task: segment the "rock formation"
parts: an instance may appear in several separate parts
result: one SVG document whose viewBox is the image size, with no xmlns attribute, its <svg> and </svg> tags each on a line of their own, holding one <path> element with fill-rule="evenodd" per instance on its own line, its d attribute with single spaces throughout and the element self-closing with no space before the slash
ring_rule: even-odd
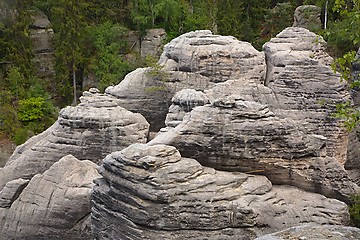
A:
<svg viewBox="0 0 360 240">
<path fill-rule="evenodd" d="M 317 6 L 313 5 L 303 5 L 297 7 L 294 14 L 294 20 L 293 27 L 299 27 L 308 29 L 312 31 L 316 31 L 321 29 L 322 25 L 320 15 L 321 17 L 321 8 Z"/>
<path fill-rule="evenodd" d="M 355 240 L 360 239 L 360 230 L 359 228 L 339 226 L 329 225 L 322 225 L 307 224 L 295 227 L 294 227 L 278 232 L 260 237 L 254 240 L 284 240 L 295 239 L 318 240 L 334 240 L 338 239 L 345 240 Z"/>
<path fill-rule="evenodd" d="M 101 94 L 95 89 L 91 89 L 90 92 L 84 92 L 81 102 L 77 107 L 67 107 L 61 110 L 57 122 L 43 133 L 30 139 L 24 144 L 17 148 L 4 168 L 0 168 L 0 230 L 0 239 L 10 239 L 3 236 L 17 236 L 12 239 L 90 239 L 90 221 L 82 213 L 86 210 L 86 215 L 90 213 L 89 206 L 90 202 L 89 197 L 93 179 L 98 175 L 93 173 L 97 164 L 108 154 L 114 151 L 122 149 L 135 142 L 146 143 L 149 125 L 141 115 L 132 113 L 119 106 L 117 99 Z M 81 160 L 91 160 L 94 164 L 77 162 L 79 160 L 58 160 L 70 154 Z M 54 188 L 59 188 L 58 193 L 52 192 Z M 91 166 L 90 170 L 86 165 Z M 29 185 L 26 185 L 30 179 Z"/>
<path fill-rule="evenodd" d="M 216 83 L 247 76 L 257 81 L 263 81 L 265 70 L 264 54 L 259 52 L 248 43 L 239 41 L 233 37 L 214 35 L 209 31 L 195 31 L 183 35 L 173 40 L 164 46 L 164 50 L 156 67 L 152 68 L 138 69 L 126 76 L 124 80 L 115 86 L 107 88 L 105 92 L 120 99 L 122 106 L 131 111 L 140 113 L 147 119 L 151 126 L 151 131 L 157 131 L 164 126 L 164 121 L 173 96 L 176 92 L 186 88 L 191 88 L 197 90 L 203 90 L 213 88 Z"/>
<path fill-rule="evenodd" d="M 296 188 L 287 186 L 273 186 L 269 180 L 262 176 L 254 176 L 241 173 L 233 173 L 218 171 L 211 168 L 201 166 L 196 160 L 182 157 L 174 147 L 163 145 L 148 146 L 143 144 L 134 144 L 120 152 L 112 153 L 105 158 L 99 172 L 104 177 L 97 180 L 94 188 L 92 216 L 93 220 L 93 230 L 95 239 L 225 239 L 253 239 L 260 234 L 307 222 L 322 224 L 347 224 L 349 219 L 346 205 L 340 201 L 326 198 L 318 194 L 308 193 Z"/>
<path fill-rule="evenodd" d="M 343 165 L 346 161 L 347 133 L 338 120 L 332 117 L 336 104 L 350 99 L 344 83 L 340 82 L 339 75 L 333 73 L 330 66 L 332 60 L 324 51 L 324 42 L 322 38 L 302 28 L 287 28 L 264 46 L 267 70 L 265 80 L 257 79 L 248 74 L 243 77 L 216 84 L 213 88 L 205 92 L 210 104 L 194 108 L 181 122 L 177 119 L 178 126 L 157 136 L 150 144 L 169 144 L 177 147 L 183 156 L 194 158 L 204 165 L 224 170 L 254 172 L 267 176 L 273 183 L 294 185 L 308 191 L 321 193 L 327 196 L 349 201 L 349 197 L 360 189 L 351 180 L 345 171 Z M 170 113 L 176 107 L 175 103 L 170 109 Z"/>
<path fill-rule="evenodd" d="M 55 50 L 53 44 L 53 40 L 54 34 L 53 30 L 50 26 L 50 22 L 47 16 L 43 12 L 39 11 L 34 11 L 32 17 L 34 22 L 31 26 L 31 37 L 33 44 L 34 59 L 37 65 L 38 71 L 39 76 L 44 77 L 50 78 L 54 77 L 55 71 L 54 73 L 54 68 L 53 64 L 54 60 L 54 52 Z"/>
<path fill-rule="evenodd" d="M 4 228 L 3 235 L 8 236 L 16 230 L 31 232 L 28 227 L 30 217 L 22 217 L 22 209 L 28 209 L 27 191 L 36 192 L 34 182 L 56 167 L 60 158 L 70 154 L 81 160 L 87 159 L 100 165 L 101 178 L 97 179 L 92 196 L 92 228 L 95 239 L 253 239 L 261 235 L 305 223 L 344 225 L 350 223 L 346 203 L 352 194 L 360 191 L 343 167 L 350 163 L 347 149 L 349 137 L 340 120 L 333 117 L 337 103 L 351 100 L 345 84 L 331 69 L 332 58 L 325 53 L 325 40 L 303 28 L 292 27 L 284 30 L 264 46 L 264 52 L 259 52 L 249 44 L 228 36 L 213 35 L 208 31 L 198 31 L 185 34 L 167 44 L 158 63 L 150 68 L 140 68 L 129 74 L 119 85 L 108 87 L 104 95 L 94 89 L 85 92 L 78 106 L 63 108 L 57 122 L 45 132 L 17 148 L 7 165 L 0 172 L 0 218 Z M 89 226 L 87 215 L 73 213 L 80 218 L 66 220 L 63 238 L 70 237 L 78 230 L 85 238 L 89 232 L 80 230 Z M 53 236 L 57 231 L 50 217 L 44 231 L 38 238 L 46 235 Z M 164 126 L 154 139 L 147 143 L 149 124 L 152 131 L 157 131 Z M 42 206 L 34 209 L 36 218 L 43 213 Z M 19 228 L 10 224 L 18 218 Z"/>
<path fill-rule="evenodd" d="M 144 89 L 152 86 L 165 88 L 168 98 L 174 91 L 179 90 L 174 96 L 165 121 L 166 127 L 146 145 L 135 145 L 107 156 L 100 170 L 102 179 L 96 181 L 93 197 L 94 206 L 92 211 L 94 235 L 96 239 L 118 238 L 123 239 L 240 239 L 252 239 L 264 233 L 304 223 L 337 224 L 347 224 L 348 219 L 347 210 L 343 203 L 325 196 L 348 202 L 351 195 L 359 192 L 359 188 L 346 173 L 348 135 L 339 119 L 332 117 L 337 104 L 351 100 L 346 85 L 331 68 L 332 59 L 325 51 L 325 42 L 321 37 L 303 28 L 292 27 L 286 29 L 265 45 L 263 54 L 247 44 L 228 37 L 213 35 L 207 31 L 199 31 L 183 35 L 167 44 L 159 61 L 160 69 L 140 69 L 130 74 L 126 80 L 118 85 L 107 89 L 107 93 L 120 98 L 121 105 L 140 112 L 137 100 L 145 107 L 164 99 L 164 95 L 147 97 Z M 161 118 L 148 120 L 152 124 L 158 126 Z M 149 115 L 153 108 L 146 107 L 145 118 L 150 119 Z M 306 199 L 311 199 L 311 211 Z M 162 116 L 163 112 L 157 111 L 156 116 Z M 165 76 L 167 81 L 159 81 Z"/>
<path fill-rule="evenodd" d="M 18 179 L 7 183 L 5 188 L 0 192 L 0 233 L 1 239 L 26 239 L 30 240 L 37 239 L 41 240 L 54 239 L 66 239 L 68 240 L 91 239 L 90 218 L 90 197 L 94 179 L 100 177 L 96 169 L 97 165 L 87 160 L 80 161 L 70 155 L 62 158 L 42 174 L 37 174 L 30 180 Z"/>
</svg>

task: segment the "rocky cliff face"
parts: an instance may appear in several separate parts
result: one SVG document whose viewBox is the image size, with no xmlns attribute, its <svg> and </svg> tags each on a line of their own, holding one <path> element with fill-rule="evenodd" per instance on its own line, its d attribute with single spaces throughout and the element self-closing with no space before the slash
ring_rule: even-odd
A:
<svg viewBox="0 0 360 240">
<path fill-rule="evenodd" d="M 347 210 L 342 208 L 334 198 L 348 202 L 351 195 L 359 192 L 359 188 L 352 180 L 343 166 L 349 161 L 347 153 L 348 134 L 343 128 L 340 120 L 332 117 L 337 103 L 351 100 L 345 84 L 331 69 L 332 58 L 325 53 L 325 43 L 322 38 L 305 29 L 293 27 L 286 29 L 264 46 L 264 52 L 259 52 L 247 44 L 229 37 L 215 36 L 205 30 L 186 34 L 167 44 L 158 64 L 162 67 L 160 76 L 168 76 L 167 81 L 161 82 L 169 94 L 179 90 L 173 97 L 166 119 L 161 111 L 154 113 L 164 119 L 166 126 L 146 145 L 135 145 L 110 155 L 105 160 L 100 171 L 102 178 L 96 181 L 93 196 L 93 227 L 95 239 L 252 239 L 264 233 L 304 223 L 326 224 L 328 220 L 336 225 L 347 224 Z M 155 111 L 150 103 L 165 99 L 163 95 L 147 97 L 143 89 L 160 83 L 156 77 L 145 74 L 152 69 L 137 70 L 137 83 L 127 81 L 107 89 L 107 93 L 120 98 L 122 104 L 136 111 L 140 108 L 130 100 L 141 101 L 142 106 Z M 159 120 L 150 119 L 150 123 L 160 126 Z M 310 211 L 307 199 L 313 203 Z M 146 118 L 151 119 L 147 112 L 143 112 Z M 135 95 L 126 95 L 129 91 Z"/>
<path fill-rule="evenodd" d="M 33 138 L 17 149 L 6 166 L 0 172 L 0 220 L 4 236 L 9 236 L 20 230 L 39 239 L 58 233 L 54 225 L 57 214 L 49 216 L 44 232 L 32 235 L 27 218 L 22 215 L 34 210 L 34 222 L 42 224 L 39 215 L 52 211 L 39 200 L 34 204 L 26 197 L 38 191 L 32 182 L 42 186 L 40 179 L 47 179 L 49 169 L 57 168 L 59 159 L 70 153 L 80 160 L 90 160 L 98 164 L 101 178 L 95 180 L 92 196 L 91 225 L 94 239 L 253 239 L 261 235 L 305 223 L 339 225 L 349 225 L 349 216 L 346 204 L 352 194 L 359 192 L 359 188 L 349 176 L 344 167 L 351 162 L 347 153 L 349 137 L 341 125 L 341 121 L 332 117 L 336 104 L 351 99 L 345 85 L 330 67 L 331 59 L 325 52 L 325 43 L 322 38 L 305 29 L 292 27 L 286 29 L 264 46 L 264 52 L 259 52 L 247 43 L 239 41 L 232 37 L 214 35 L 207 31 L 198 31 L 185 34 L 167 44 L 157 66 L 139 69 L 131 73 L 118 85 L 107 88 L 105 94 L 98 93 L 95 89 L 85 92 L 78 106 L 63 109 L 56 124 L 42 134 Z M 62 238 L 77 239 L 88 238 L 89 218 L 88 214 L 89 192 L 84 190 L 84 194 L 76 200 L 86 209 L 80 213 L 69 214 L 79 217 L 63 218 L 66 229 Z M 64 178 L 58 180 L 43 182 L 52 189 L 60 188 Z M 149 123 L 153 132 L 165 126 L 151 141 L 147 142 Z M 88 179 L 87 184 L 99 176 L 92 175 Z M 41 196 L 52 199 L 46 190 Z M 25 236 L 17 233 L 16 239 Z M 60 208 L 68 209 L 64 203 Z"/>
<path fill-rule="evenodd" d="M 119 106 L 117 99 L 97 93 L 94 88 L 84 93 L 80 104 L 75 107 L 67 107 L 61 110 L 59 118 L 54 125 L 41 134 L 32 138 L 16 149 L 4 168 L 0 168 L 0 230 L 1 239 L 90 239 L 90 222 L 88 216 L 90 212 L 90 201 L 89 197 L 93 179 L 99 176 L 95 172 L 96 164 L 99 164 L 106 155 L 114 151 L 123 149 L 133 143 L 146 143 L 149 125 L 141 115 L 132 113 Z M 81 160 L 91 160 L 94 164 L 87 164 L 72 160 L 59 160 L 63 157 L 70 154 Z M 88 165 L 93 167 L 89 170 Z"/>
<path fill-rule="evenodd" d="M 307 222 L 339 224 L 348 224 L 347 206 L 343 203 L 333 199 L 328 199 L 318 194 L 308 193 L 293 187 L 285 186 L 272 186 L 271 182 L 263 176 L 253 176 L 241 173 L 234 173 L 224 172 L 201 166 L 196 160 L 188 158 L 182 158 L 180 154 L 174 147 L 162 145 L 151 146 L 135 144 L 119 152 L 114 153 L 106 157 L 100 171 L 103 178 L 97 181 L 94 189 L 92 214 L 95 239 L 239 239 L 254 239 L 257 235 L 268 231 Z"/>
</svg>

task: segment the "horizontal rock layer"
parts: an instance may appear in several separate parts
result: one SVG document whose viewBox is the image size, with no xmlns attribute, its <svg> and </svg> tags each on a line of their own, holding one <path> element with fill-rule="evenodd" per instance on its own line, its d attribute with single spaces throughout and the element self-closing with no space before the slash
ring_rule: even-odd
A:
<svg viewBox="0 0 360 240">
<path fill-rule="evenodd" d="M 0 213 L 0 233 L 1 239 L 26 239 L 30 240 L 37 239 L 75 239 L 91 239 L 90 216 L 90 195 L 94 179 L 99 177 L 96 169 L 97 165 L 87 160 L 80 161 L 70 155 L 64 157 L 54 164 L 42 174 L 38 174 L 29 181 L 25 181 L 21 179 L 10 182 L 0 193 L 0 204 L 7 196 L 12 195 L 11 204 L 1 204 Z M 10 186 L 18 186 L 10 188 Z"/>
<path fill-rule="evenodd" d="M 312 222 L 324 224 L 347 224 L 349 220 L 346 204 L 333 199 L 328 199 L 318 194 L 308 193 L 296 188 L 287 186 L 273 186 L 264 176 L 254 176 L 241 173 L 233 173 L 218 171 L 211 168 L 201 166 L 196 160 L 182 157 L 174 147 L 163 145 L 148 146 L 141 144 L 134 144 L 120 152 L 112 153 L 106 157 L 100 171 L 103 178 L 97 180 L 93 193 L 92 225 L 95 239 L 209 239 L 253 239 L 260 234 L 272 230 L 296 225 L 305 222 Z"/>
<path fill-rule="evenodd" d="M 58 119 L 55 124 L 44 132 L 32 138 L 16 149 L 4 168 L 0 169 L 0 190 L 4 187 L 7 182 L 19 178 L 29 179 L 37 173 L 42 173 L 63 156 L 70 154 L 81 160 L 86 159 L 90 160 L 98 164 L 105 156 L 113 151 L 120 150 L 135 142 L 145 143 L 147 139 L 149 125 L 144 118 L 139 114 L 134 114 L 119 106 L 117 100 L 108 96 L 96 93 L 85 92 L 80 104 L 75 107 L 67 107 L 61 110 Z"/>
</svg>

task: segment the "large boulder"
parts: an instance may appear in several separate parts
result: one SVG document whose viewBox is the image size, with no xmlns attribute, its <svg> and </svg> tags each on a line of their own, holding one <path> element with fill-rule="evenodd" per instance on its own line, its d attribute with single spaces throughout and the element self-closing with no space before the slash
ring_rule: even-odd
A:
<svg viewBox="0 0 360 240">
<path fill-rule="evenodd" d="M 105 92 L 120 99 L 122 106 L 131 111 L 140 113 L 148 120 L 151 125 L 151 131 L 157 131 L 163 127 L 168 107 L 170 106 L 172 97 L 176 92 L 186 88 L 191 88 L 197 90 L 203 90 L 213 88 L 216 83 L 225 81 L 242 77 L 252 79 L 258 82 L 262 82 L 264 78 L 265 68 L 265 63 L 264 54 L 258 51 L 248 43 L 239 41 L 235 37 L 214 35 L 209 31 L 202 30 L 184 34 L 174 39 L 169 43 L 164 46 L 164 51 L 161 56 L 159 62 L 152 68 L 138 69 L 126 76 L 124 80 L 115 86 L 108 87 Z"/>
<path fill-rule="evenodd" d="M 0 235 L 1 239 L 14 239 L 31 240 L 35 239 L 44 240 L 50 239 L 54 240 L 59 239 L 77 240 L 86 239 L 91 239 L 90 214 L 91 209 L 90 204 L 90 200 L 91 190 L 93 186 L 93 180 L 99 177 L 96 164 L 86 160 L 80 161 L 70 155 L 61 158 L 42 174 L 37 174 L 30 180 L 18 179 L 8 183 L 0 193 Z"/>
<path fill-rule="evenodd" d="M 262 176 L 249 175 L 242 173 L 234 173 L 218 171 L 201 165 L 194 159 L 181 157 L 180 153 L 174 147 L 163 145 L 150 146 L 142 144 L 135 144 L 119 152 L 114 152 L 106 157 L 100 169 L 102 178 L 97 180 L 93 191 L 92 226 L 95 239 L 253 239 L 257 236 L 269 232 L 304 223 L 331 224 L 348 224 L 349 218 L 346 204 L 334 199 L 329 199 L 319 194 L 309 193 L 294 187 L 284 186 L 273 186 L 269 180 Z"/>
<path fill-rule="evenodd" d="M 61 110 L 57 122 L 44 132 L 28 140 L 25 144 L 18 146 L 4 168 L 0 168 L 0 190 L 4 187 L 7 182 L 18 178 L 31 179 L 35 174 L 42 173 L 61 158 L 66 155 L 70 154 L 81 160 L 89 159 L 98 165 L 106 155 L 114 151 L 121 150 L 133 143 L 145 143 L 147 139 L 149 125 L 144 118 L 139 114 L 134 114 L 119 106 L 117 99 L 97 93 L 95 89 L 90 92 L 85 92 L 83 97 L 80 99 L 81 103 L 75 107 L 70 106 Z"/>
</svg>

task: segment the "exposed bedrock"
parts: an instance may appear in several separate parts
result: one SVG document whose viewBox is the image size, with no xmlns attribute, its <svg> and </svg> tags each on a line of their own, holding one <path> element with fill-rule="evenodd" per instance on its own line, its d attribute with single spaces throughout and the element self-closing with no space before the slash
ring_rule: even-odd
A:
<svg viewBox="0 0 360 240">
<path fill-rule="evenodd" d="M 284 240 L 295 239 L 318 240 L 339 240 L 337 239 L 346 240 L 356 240 L 360 239 L 360 228 L 342 226 L 332 225 L 323 225 L 307 224 L 302 225 L 283 230 L 272 234 L 265 235 L 255 239 L 256 240 Z"/>
<path fill-rule="evenodd" d="M 63 156 L 70 154 L 81 160 L 87 159 L 99 164 L 106 155 L 114 151 L 123 149 L 133 143 L 139 142 L 144 143 L 147 141 L 148 129 L 149 125 L 144 118 L 139 114 L 134 114 L 119 106 L 117 99 L 97 93 L 85 92 L 80 104 L 75 107 L 68 106 L 60 111 L 59 117 L 55 124 L 44 132 L 30 139 L 24 144 L 18 147 L 10 158 L 5 167 L 0 169 L 0 190 L 4 187 L 7 182 L 19 178 L 29 179 L 36 174 L 42 173 Z"/>
<path fill-rule="evenodd" d="M 92 182 L 97 176 L 96 167 L 106 155 L 114 151 L 123 149 L 133 143 L 139 142 L 145 143 L 147 139 L 149 124 L 140 114 L 134 114 L 119 106 L 116 98 L 97 93 L 97 89 L 91 89 L 90 93 L 86 91 L 81 99 L 81 103 L 75 107 L 67 107 L 61 110 L 57 122 L 43 133 L 32 138 L 17 148 L 4 168 L 0 168 L 0 239 L 91 239 L 90 220 L 90 193 L 92 186 Z M 64 157 L 70 154 L 76 157 Z"/>
<path fill-rule="evenodd" d="M 120 152 L 114 152 L 106 157 L 100 169 L 101 179 L 96 180 L 93 192 L 92 225 L 95 239 L 244 239 L 252 239 L 262 234 L 302 223 L 335 224 L 348 224 L 349 218 L 346 205 L 338 200 L 330 199 L 318 194 L 306 192 L 297 188 L 288 186 L 273 186 L 267 177 L 218 171 L 201 165 L 194 159 L 181 157 L 180 153 L 173 146 L 159 145 L 150 146 L 143 144 L 134 144 Z"/>
<path fill-rule="evenodd" d="M 264 82 L 265 66 L 264 54 L 258 51 L 248 43 L 239 41 L 235 37 L 214 35 L 209 31 L 202 30 L 188 33 L 182 35 L 164 46 L 164 50 L 156 67 L 138 69 L 128 75 L 118 85 L 106 88 L 106 93 L 117 97 L 120 101 L 121 106 L 131 111 L 140 113 L 147 119 L 151 126 L 151 131 L 157 131 L 164 126 L 164 121 L 173 96 L 176 92 L 186 88 L 191 88 L 197 90 L 201 90 L 210 89 L 219 82 L 224 82 L 231 79 L 248 78 L 252 79 L 257 82 Z"/>
<path fill-rule="evenodd" d="M 174 99 L 169 111 L 167 125 L 150 144 L 167 144 L 175 146 L 184 157 L 190 157 L 198 160 L 201 164 L 223 170 L 249 172 L 265 175 L 275 184 L 287 184 L 299 187 L 308 191 L 316 192 L 348 202 L 351 195 L 359 191 L 359 187 L 353 183 L 344 169 L 344 165 L 347 160 L 348 134 L 339 120 L 332 116 L 338 103 L 350 100 L 345 84 L 341 82 L 338 74 L 333 73 L 330 66 L 332 59 L 325 52 L 325 43 L 322 38 L 303 28 L 287 28 L 264 46 L 267 65 L 265 84 L 248 76 L 216 84 L 213 88 L 204 91 L 203 99 L 208 99 L 208 103 L 202 103 L 188 111 L 178 103 L 195 102 L 188 98 L 194 94 L 179 94 L 180 98 Z"/>
<path fill-rule="evenodd" d="M 96 169 L 97 165 L 87 160 L 80 161 L 70 155 L 62 158 L 42 174 L 35 175 L 30 181 L 21 179 L 8 182 L 0 193 L 0 233 L 1 239 L 19 239 L 30 240 L 37 239 L 42 240 L 55 239 L 67 239 L 72 240 L 91 239 L 90 216 L 90 197 L 94 179 L 100 177 Z"/>
</svg>

